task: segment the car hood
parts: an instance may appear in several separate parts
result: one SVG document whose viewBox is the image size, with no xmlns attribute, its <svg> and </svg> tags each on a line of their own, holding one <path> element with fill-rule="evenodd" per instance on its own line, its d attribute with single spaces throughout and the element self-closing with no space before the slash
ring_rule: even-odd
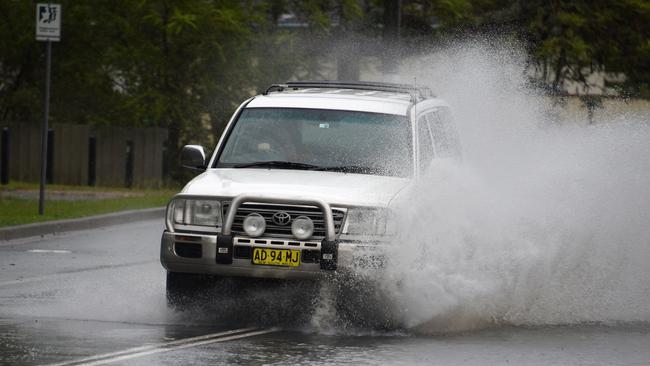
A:
<svg viewBox="0 0 650 366">
<path fill-rule="evenodd" d="M 366 206 L 385 207 L 411 180 L 407 178 L 403 178 L 361 174 L 298 170 L 268 169 L 220 169 L 210 169 L 196 177 L 185 186 L 181 193 L 196 195 L 208 195 L 224 197 L 232 197 L 242 194 L 258 194 L 266 196 L 307 199 L 314 198 L 322 199 L 334 206 Z"/>
</svg>

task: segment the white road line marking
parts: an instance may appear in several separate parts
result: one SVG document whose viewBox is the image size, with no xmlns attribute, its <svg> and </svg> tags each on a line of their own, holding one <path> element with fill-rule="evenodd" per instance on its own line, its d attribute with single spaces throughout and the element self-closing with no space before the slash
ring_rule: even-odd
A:
<svg viewBox="0 0 650 366">
<path fill-rule="evenodd" d="M 120 356 L 131 353 L 135 353 L 153 349 L 166 346 L 172 346 L 176 344 L 190 342 L 195 340 L 200 341 L 205 339 L 231 335 L 255 330 L 258 328 L 250 327 L 248 328 L 244 328 L 209 334 L 195 337 L 191 337 L 167 342 L 135 347 L 119 351 L 92 356 L 75 360 L 49 365 L 50 366 L 60 366 L 77 364 L 87 362 L 95 361 L 112 357 Z"/>
<path fill-rule="evenodd" d="M 258 328 L 244 328 L 233 330 L 193 337 L 151 345 L 136 347 L 120 351 L 98 355 L 80 359 L 48 365 L 51 366 L 92 366 L 101 365 L 118 362 L 164 352 L 222 342 L 251 337 L 280 331 L 280 328 L 273 328 L 258 330 L 254 330 Z"/>
<path fill-rule="evenodd" d="M 53 250 L 37 249 L 33 249 L 31 250 L 27 250 L 27 252 L 34 253 L 43 253 L 62 254 L 69 254 L 72 252 L 68 250 Z"/>
</svg>

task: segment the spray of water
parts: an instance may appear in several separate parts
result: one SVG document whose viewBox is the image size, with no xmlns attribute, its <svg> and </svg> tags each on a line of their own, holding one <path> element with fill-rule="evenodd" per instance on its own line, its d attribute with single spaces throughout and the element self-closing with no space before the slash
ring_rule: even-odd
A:
<svg viewBox="0 0 650 366">
<path fill-rule="evenodd" d="M 524 57 L 513 47 L 495 47 L 471 42 L 410 62 L 402 81 L 410 81 L 418 74 L 418 83 L 427 84 L 450 103 L 455 114 L 464 150 L 464 163 L 436 162 L 422 179 L 400 198 L 396 204 L 401 231 L 390 256 L 391 260 L 382 280 L 394 312 L 403 325 L 425 332 L 473 328 L 494 324 L 537 325 L 591 323 L 650 322 L 650 125 L 642 117 L 621 113 L 616 118 L 588 126 L 581 120 L 559 120 L 551 113 L 555 107 L 526 84 Z"/>
<path fill-rule="evenodd" d="M 336 296 L 338 283 L 325 283 L 323 288 L 304 290 L 289 284 L 279 288 L 241 290 L 227 281 L 205 296 L 211 305 L 207 310 L 170 315 L 165 303 L 161 271 L 157 263 L 125 271 L 98 290 L 92 277 L 64 288 L 70 301 L 55 309 L 49 303 L 20 306 L 19 313 L 77 318 L 162 323 L 212 320 L 217 325 L 230 318 L 240 324 L 268 322 L 294 325 L 296 314 L 316 303 L 313 318 L 306 322 L 318 331 L 336 333 L 361 316 L 383 328 L 394 328 L 396 323 L 426 333 L 475 328 L 495 324 L 531 325 L 634 322 L 650 322 L 650 127 L 646 118 L 623 112 L 589 127 L 584 120 L 560 120 L 551 113 L 555 107 L 526 84 L 524 57 L 511 45 L 498 48 L 479 43 L 466 42 L 407 62 L 402 82 L 426 84 L 449 102 L 455 115 L 465 155 L 462 165 L 437 160 L 426 175 L 394 202 L 401 229 L 384 272 L 359 275 L 378 285 L 379 294 L 363 286 L 345 292 L 346 315 L 337 314 Z M 307 304 L 294 305 L 292 299 L 308 299 Z M 145 237 L 160 235 L 158 227 Z M 137 276 L 141 287 L 131 285 Z"/>
</svg>

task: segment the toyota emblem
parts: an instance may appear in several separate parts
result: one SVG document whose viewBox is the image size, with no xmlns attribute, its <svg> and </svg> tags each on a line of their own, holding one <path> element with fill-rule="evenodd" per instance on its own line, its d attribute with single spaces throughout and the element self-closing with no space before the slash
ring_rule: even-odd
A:
<svg viewBox="0 0 650 366">
<path fill-rule="evenodd" d="M 272 217 L 273 222 L 278 225 L 283 226 L 288 225 L 291 221 L 291 215 L 288 213 L 284 211 L 279 211 L 275 213 L 274 213 Z"/>
</svg>

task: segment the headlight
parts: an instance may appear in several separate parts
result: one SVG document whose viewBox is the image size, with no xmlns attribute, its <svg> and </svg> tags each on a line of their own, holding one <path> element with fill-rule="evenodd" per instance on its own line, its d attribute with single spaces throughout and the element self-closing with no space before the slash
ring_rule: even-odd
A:
<svg viewBox="0 0 650 366">
<path fill-rule="evenodd" d="M 222 224 L 222 218 L 221 205 L 219 201 L 209 200 L 187 199 L 175 199 L 172 203 L 169 210 L 168 215 L 171 215 L 172 224 L 220 227 Z"/>
<path fill-rule="evenodd" d="M 393 230 L 387 229 L 388 225 L 388 216 L 389 212 L 387 209 L 371 208 L 353 208 L 348 210 L 346 224 L 347 229 L 343 233 L 354 235 L 382 235 L 391 234 Z"/>
</svg>

